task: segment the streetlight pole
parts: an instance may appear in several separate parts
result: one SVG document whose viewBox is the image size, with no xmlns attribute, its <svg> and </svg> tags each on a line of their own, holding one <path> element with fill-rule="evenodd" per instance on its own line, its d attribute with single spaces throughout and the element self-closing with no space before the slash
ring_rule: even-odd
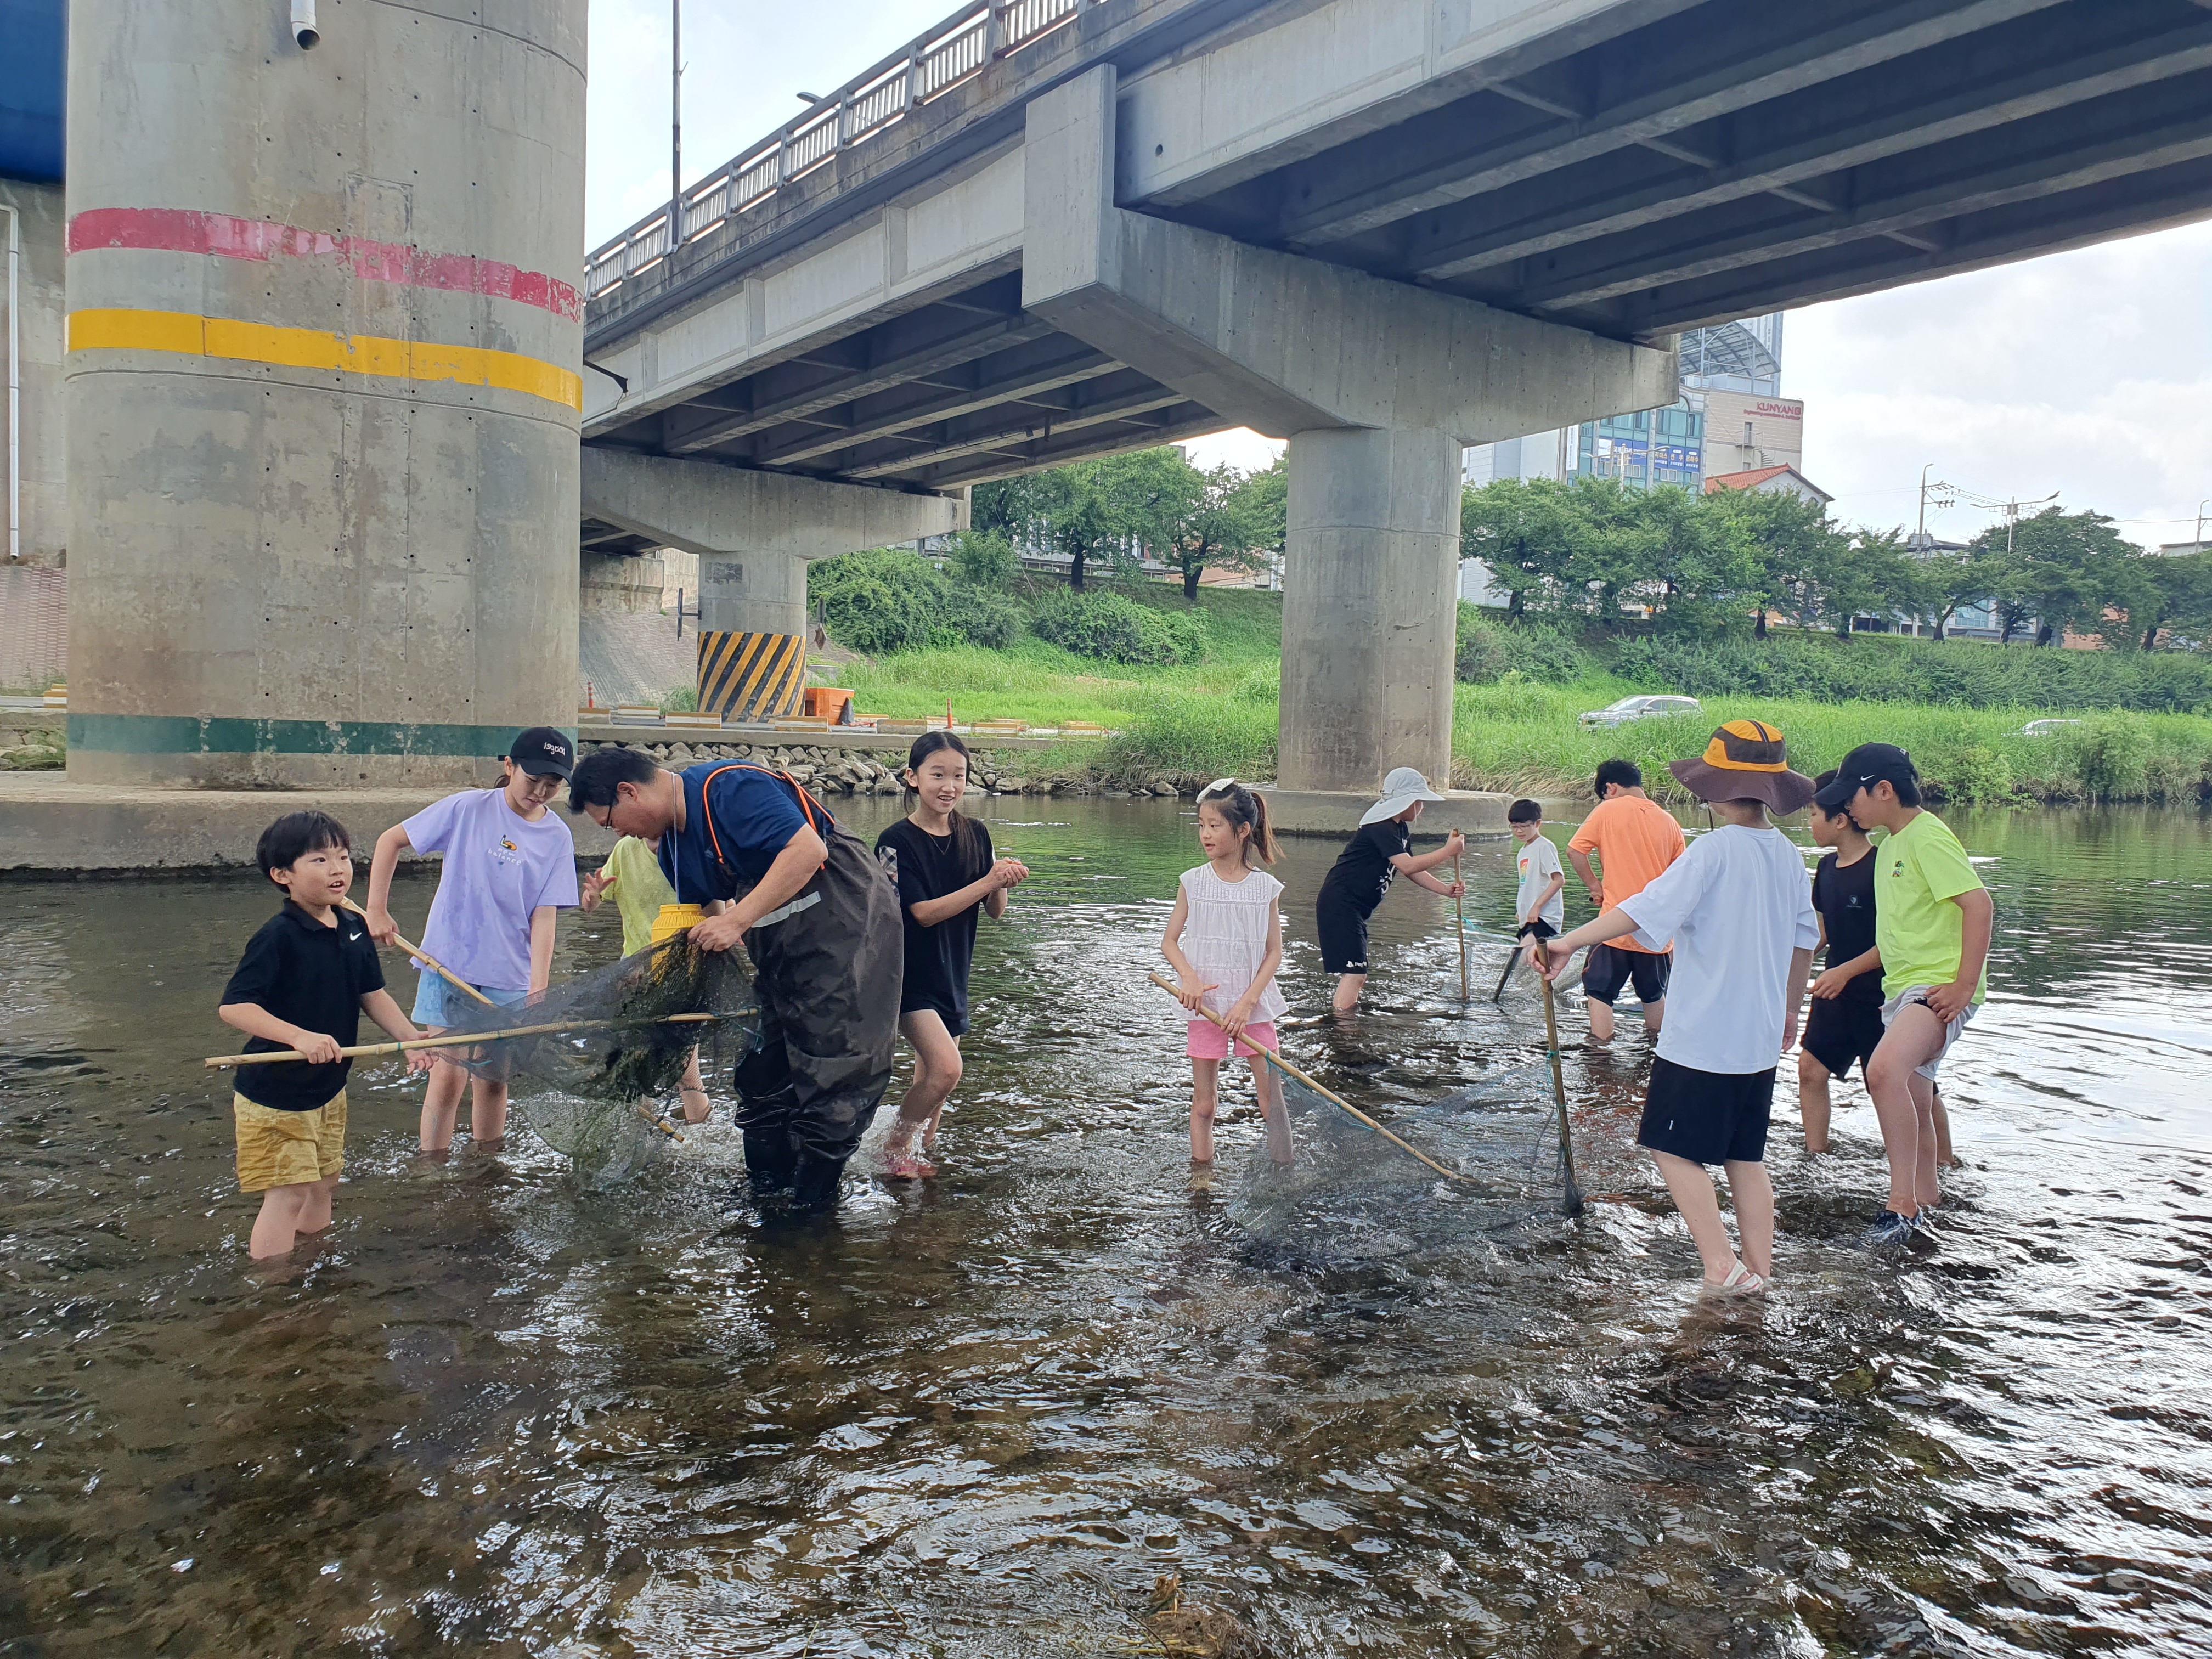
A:
<svg viewBox="0 0 2212 1659">
<path fill-rule="evenodd" d="M 2193 550 L 2199 553 L 2204 551 L 2203 538 L 2203 526 L 2206 515 L 2205 509 L 2208 505 L 2212 505 L 2212 497 L 2209 497 L 2197 503 L 2197 524 Z"/>
<path fill-rule="evenodd" d="M 680 81 L 681 77 L 680 25 L 681 0 L 672 0 L 672 193 L 669 214 L 671 256 L 674 253 L 683 237 L 681 171 Z"/>
</svg>

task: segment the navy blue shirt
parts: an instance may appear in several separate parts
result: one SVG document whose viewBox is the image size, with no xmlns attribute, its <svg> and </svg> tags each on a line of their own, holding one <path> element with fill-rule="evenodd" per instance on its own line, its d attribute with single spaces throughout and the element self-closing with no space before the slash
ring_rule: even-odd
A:
<svg viewBox="0 0 2212 1659">
<path fill-rule="evenodd" d="M 773 773 L 724 762 L 695 763 L 678 773 L 684 790 L 685 828 L 665 832 L 659 841 L 659 859 L 680 903 L 699 903 L 736 897 L 740 887 L 731 880 L 715 855 L 715 840 L 744 889 L 757 884 L 793 836 L 810 825 L 794 787 Z M 830 821 L 826 810 L 817 806 L 816 830 L 826 838 Z M 702 785 L 719 769 L 709 797 L 702 797 Z"/>
</svg>

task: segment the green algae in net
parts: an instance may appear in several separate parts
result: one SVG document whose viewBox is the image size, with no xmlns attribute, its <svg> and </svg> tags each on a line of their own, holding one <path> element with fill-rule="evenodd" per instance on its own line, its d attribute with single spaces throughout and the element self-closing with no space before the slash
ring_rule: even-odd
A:
<svg viewBox="0 0 2212 1659">
<path fill-rule="evenodd" d="M 725 1071 L 751 1049 L 761 1022 L 746 960 L 741 951 L 705 951 L 683 933 L 551 991 L 525 1008 L 471 1006 L 451 1030 L 463 1033 L 529 1028 L 526 1034 L 439 1051 L 477 1076 L 513 1086 L 518 1113 L 538 1137 L 571 1161 L 580 1178 L 596 1185 L 620 1180 L 655 1159 L 679 1133 L 678 1088 L 696 1045 L 703 1066 Z"/>
</svg>

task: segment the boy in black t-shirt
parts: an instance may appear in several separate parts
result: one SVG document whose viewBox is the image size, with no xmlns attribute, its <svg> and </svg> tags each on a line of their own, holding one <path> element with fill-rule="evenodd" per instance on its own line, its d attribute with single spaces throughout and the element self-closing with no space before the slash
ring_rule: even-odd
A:
<svg viewBox="0 0 2212 1659">
<path fill-rule="evenodd" d="M 1875 866 L 1869 839 L 1845 810 L 1830 813 L 1816 802 L 1808 810 L 1808 830 L 1815 844 L 1829 849 L 1814 873 L 1812 900 L 1819 918 L 1827 967 L 1811 984 L 1811 1007 L 1805 1019 L 1799 1057 L 1800 1107 L 1808 1153 L 1829 1152 L 1830 1081 L 1847 1075 L 1855 1060 L 1863 1072 L 1883 1034 L 1881 964 L 1875 943 Z M 1831 777 L 1815 780 L 1824 787 Z"/>
<path fill-rule="evenodd" d="M 258 866 L 288 895 L 281 911 L 252 937 L 224 992 L 218 1017 L 249 1036 L 248 1054 L 298 1049 L 307 1059 L 239 1066 L 233 1106 L 241 1190 L 264 1194 L 248 1248 L 254 1259 L 285 1256 L 301 1235 L 316 1235 L 330 1225 L 331 1197 L 343 1170 L 347 1107 L 344 1088 L 352 1062 L 338 1052 L 357 1041 L 359 1015 L 365 1012 L 388 1035 L 405 1042 L 422 1036 L 389 994 L 365 921 L 339 909 L 353 878 L 349 836 L 342 824 L 319 811 L 301 811 L 282 817 L 264 830 L 256 848 Z M 409 1055 L 410 1070 L 428 1071 L 431 1056 L 421 1051 Z"/>
<path fill-rule="evenodd" d="M 1361 824 L 1326 877 L 1316 902 L 1316 921 L 1326 972 L 1340 975 L 1332 1002 L 1336 1013 L 1348 1012 L 1358 1005 L 1367 974 L 1367 923 L 1398 872 L 1405 872 L 1413 882 L 1442 896 L 1457 897 L 1465 891 L 1463 884 L 1442 882 L 1427 872 L 1460 854 L 1465 842 L 1458 830 L 1451 831 L 1439 849 L 1417 856 L 1411 854 L 1411 827 L 1427 802 L 1442 802 L 1445 798 L 1430 789 L 1424 775 L 1413 768 L 1397 768 L 1385 778 L 1382 797 L 1364 814 Z"/>
</svg>

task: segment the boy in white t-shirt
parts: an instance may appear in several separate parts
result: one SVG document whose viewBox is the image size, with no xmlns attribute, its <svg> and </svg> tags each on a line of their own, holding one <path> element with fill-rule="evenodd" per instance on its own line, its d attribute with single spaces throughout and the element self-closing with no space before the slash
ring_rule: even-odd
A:
<svg viewBox="0 0 2212 1659">
<path fill-rule="evenodd" d="M 1731 720 L 1715 732 L 1701 759 L 1672 763 L 1669 770 L 1723 820 L 1639 892 L 1571 933 L 1528 945 L 1532 963 L 1553 978 L 1579 948 L 1633 933 L 1648 948 L 1673 937 L 1675 961 L 1638 1142 L 1650 1151 L 1698 1249 L 1708 1291 L 1735 1295 L 1764 1291 L 1773 1273 L 1774 1195 L 1763 1162 L 1776 1069 L 1796 1037 L 1799 996 L 1820 933 L 1801 854 L 1765 814 L 1800 811 L 1814 795 L 1814 781 L 1787 768 L 1783 733 L 1761 721 Z M 1706 1165 L 1724 1165 L 1735 1211 L 1742 1256 L 1731 1248 Z"/>
<path fill-rule="evenodd" d="M 401 851 L 442 854 L 444 863 L 420 947 L 494 1004 L 518 1007 L 542 994 L 549 984 L 557 910 L 580 902 L 573 839 L 567 823 L 546 808 L 573 771 L 573 744 L 564 732 L 542 726 L 521 732 L 502 760 L 503 782 L 498 789 L 465 790 L 441 799 L 381 834 L 373 855 L 367 926 L 380 945 L 392 943 L 398 928 L 388 908 L 392 876 Z M 507 1110 L 507 1084 L 469 1076 L 459 1065 L 441 1060 L 431 1072 L 419 1123 L 422 1151 L 442 1155 L 453 1140 L 464 1082 L 471 1084 L 471 1137 L 480 1145 L 494 1145 L 504 1138 Z M 434 1035 L 455 1024 L 469 999 L 425 964 L 411 1017 Z"/>
<path fill-rule="evenodd" d="M 1564 871 L 1557 848 L 1542 833 L 1542 807 L 1536 800 L 1524 798 L 1513 802 L 1508 811 L 1509 828 L 1521 846 L 1516 860 L 1518 880 L 1516 910 L 1517 937 L 1547 939 L 1557 935 L 1564 927 Z"/>
</svg>

